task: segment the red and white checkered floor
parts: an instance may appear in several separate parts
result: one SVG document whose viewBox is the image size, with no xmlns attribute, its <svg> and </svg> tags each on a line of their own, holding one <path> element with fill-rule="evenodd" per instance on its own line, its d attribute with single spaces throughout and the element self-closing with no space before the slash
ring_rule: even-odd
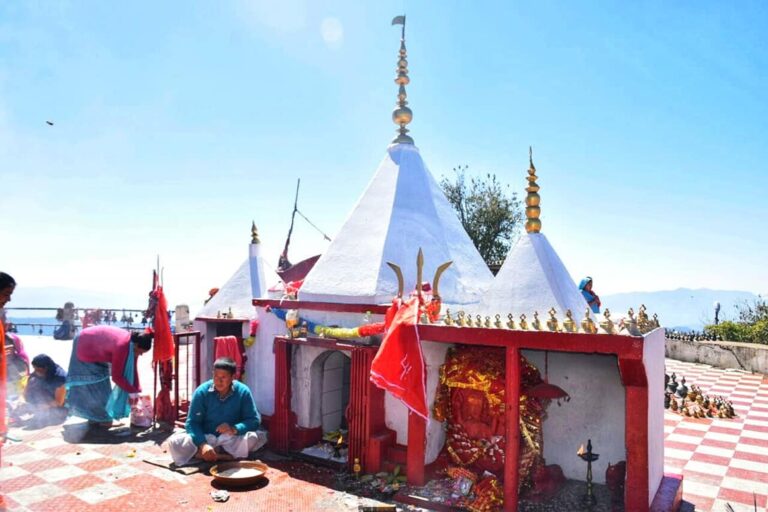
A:
<svg viewBox="0 0 768 512">
<path fill-rule="evenodd" d="M 697 384 L 705 394 L 722 396 L 731 401 L 738 416 L 732 419 L 696 419 L 665 411 L 665 470 L 671 473 L 684 474 L 684 500 L 693 503 L 697 510 L 723 512 L 728 502 L 736 512 L 754 512 L 754 498 L 756 498 L 758 511 L 763 512 L 768 504 L 768 377 L 734 370 L 724 370 L 697 364 L 666 360 L 667 374 L 675 372 L 678 378 L 684 376 L 688 384 Z"/>
<path fill-rule="evenodd" d="M 268 474 L 270 492 L 233 492 L 227 503 L 214 503 L 208 494 L 211 490 L 210 477 L 200 474 L 185 476 L 142 462 L 146 458 L 163 455 L 163 448 L 151 440 L 113 444 L 75 444 L 64 441 L 60 425 L 34 431 L 11 429 L 10 434 L 23 442 L 8 442 L 3 449 L 0 473 L 0 492 L 4 495 L 8 510 L 17 511 L 204 510 L 356 510 L 360 502 L 356 497 L 291 477 L 288 473 L 272 468 Z M 693 419 L 665 411 L 665 468 L 668 473 L 684 474 L 684 500 L 695 505 L 697 511 L 725 511 L 726 502 L 737 512 L 754 512 L 753 495 L 757 500 L 758 511 L 764 512 L 768 504 L 768 377 L 738 371 L 717 369 L 696 364 L 667 360 L 667 372 L 686 377 L 687 383 L 699 385 L 705 394 L 721 395 L 732 402 L 739 417 L 732 419 Z"/>
</svg>

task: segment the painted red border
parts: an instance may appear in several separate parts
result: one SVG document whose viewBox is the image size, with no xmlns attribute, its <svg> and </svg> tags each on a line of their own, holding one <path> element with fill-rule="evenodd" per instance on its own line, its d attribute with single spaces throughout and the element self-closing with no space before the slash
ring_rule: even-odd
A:
<svg viewBox="0 0 768 512">
<path fill-rule="evenodd" d="M 263 299 L 252 299 L 252 305 L 262 307 L 270 307 L 282 309 L 300 309 L 322 311 L 343 312 L 364 313 L 369 312 L 373 314 L 385 314 L 390 305 L 372 304 L 339 303 L 327 302 L 322 302 L 291 300 Z"/>
</svg>

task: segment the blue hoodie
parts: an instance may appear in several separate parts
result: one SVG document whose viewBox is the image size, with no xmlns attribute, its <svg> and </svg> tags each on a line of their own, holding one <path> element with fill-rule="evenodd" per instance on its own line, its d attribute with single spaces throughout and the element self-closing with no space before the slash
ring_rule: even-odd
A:
<svg viewBox="0 0 768 512">
<path fill-rule="evenodd" d="M 600 313 L 600 306 L 598 302 L 599 300 L 596 294 L 586 289 L 587 285 L 592 282 L 592 277 L 586 277 L 582 279 L 578 287 L 594 314 Z"/>
</svg>

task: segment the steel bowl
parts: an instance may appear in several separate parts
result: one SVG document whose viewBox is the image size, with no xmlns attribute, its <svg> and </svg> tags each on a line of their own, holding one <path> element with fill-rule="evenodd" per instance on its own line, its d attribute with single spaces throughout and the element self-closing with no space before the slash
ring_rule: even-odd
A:
<svg viewBox="0 0 768 512">
<path fill-rule="evenodd" d="M 210 469 L 210 473 L 213 477 L 215 481 L 225 486 L 245 486 L 254 484 L 263 477 L 268 469 L 267 465 L 260 461 L 254 461 L 242 460 L 222 463 L 215 465 Z"/>
</svg>

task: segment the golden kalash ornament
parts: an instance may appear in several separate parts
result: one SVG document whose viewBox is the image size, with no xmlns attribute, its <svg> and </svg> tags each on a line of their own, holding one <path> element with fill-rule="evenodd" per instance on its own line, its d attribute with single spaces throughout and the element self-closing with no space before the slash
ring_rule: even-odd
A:
<svg viewBox="0 0 768 512">
<path fill-rule="evenodd" d="M 572 313 L 569 308 L 566 312 L 566 318 L 563 322 L 563 328 L 565 331 L 570 333 L 577 332 L 578 327 L 574 320 L 573 321 Z"/>
<path fill-rule="evenodd" d="M 604 320 L 600 322 L 600 326 L 606 333 L 611 334 L 615 334 L 615 325 L 611 319 L 611 315 L 610 311 L 607 307 L 603 314 Z"/>
<path fill-rule="evenodd" d="M 537 310 L 536 312 L 535 310 L 533 316 L 535 317 L 531 323 L 533 329 L 537 330 L 537 331 L 542 329 L 542 325 L 539 319 Z"/>
<path fill-rule="evenodd" d="M 550 331 L 555 332 L 559 332 L 561 331 L 559 323 L 556 317 L 556 311 L 553 306 L 549 311 L 550 318 L 547 321 L 547 326 Z"/>
<path fill-rule="evenodd" d="M 582 330 L 586 333 L 593 334 L 597 333 L 597 327 L 593 321 L 590 316 L 590 309 L 588 306 L 585 311 L 585 318 L 581 321 Z"/>
</svg>

